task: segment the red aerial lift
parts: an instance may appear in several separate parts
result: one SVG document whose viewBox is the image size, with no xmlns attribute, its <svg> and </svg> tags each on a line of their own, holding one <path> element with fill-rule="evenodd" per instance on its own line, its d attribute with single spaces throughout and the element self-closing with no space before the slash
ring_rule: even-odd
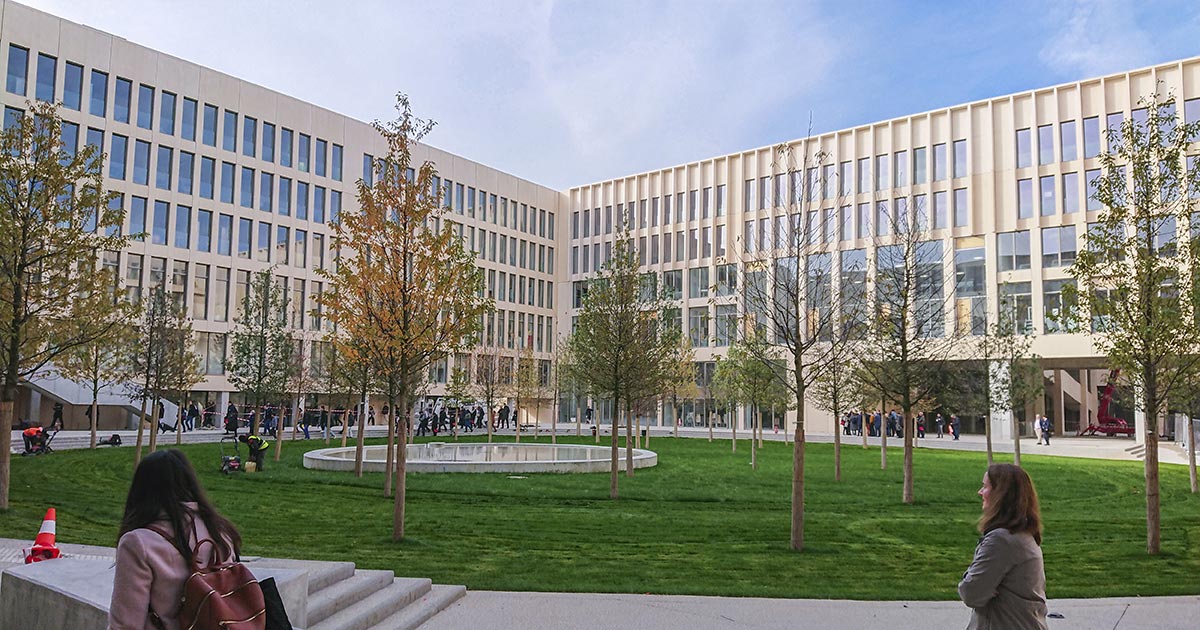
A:
<svg viewBox="0 0 1200 630">
<path fill-rule="evenodd" d="M 1100 394 L 1099 407 L 1096 421 L 1080 429 L 1076 435 L 1094 435 L 1102 433 L 1109 437 L 1119 434 L 1132 436 L 1135 432 L 1135 427 L 1131 426 L 1123 419 L 1109 413 L 1116 383 L 1120 370 L 1115 369 L 1110 371 L 1107 382 Z"/>
</svg>

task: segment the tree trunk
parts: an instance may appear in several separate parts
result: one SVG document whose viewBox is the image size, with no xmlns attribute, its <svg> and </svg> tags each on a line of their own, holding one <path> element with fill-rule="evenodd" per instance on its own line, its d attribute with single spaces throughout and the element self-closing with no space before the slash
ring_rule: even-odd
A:
<svg viewBox="0 0 1200 630">
<path fill-rule="evenodd" d="M 797 395 L 797 417 L 793 448 L 793 460 L 790 546 L 793 551 L 802 551 L 804 544 L 805 480 L 805 392 L 801 387 Z M 801 380 L 798 374 L 797 381 Z"/>
<path fill-rule="evenodd" d="M 1188 461 L 1190 484 L 1191 492 L 1194 494 L 1199 492 L 1197 474 L 1196 449 L 1197 446 L 1194 441 L 1196 435 L 1196 431 L 1193 420 L 1189 417 L 1187 423 L 1188 436 L 1187 437 Z"/>
<path fill-rule="evenodd" d="M 834 417 L 835 421 L 834 426 L 834 453 L 835 481 L 839 482 L 842 480 L 841 469 L 841 437 L 842 431 L 840 425 L 841 411 L 835 404 Z M 786 422 L 785 424 L 785 436 L 786 434 Z"/>
<path fill-rule="evenodd" d="M 551 444 L 557 444 L 556 435 L 557 422 L 558 418 L 557 414 L 559 407 L 559 396 L 556 394 L 554 402 L 552 405 Z"/>
<path fill-rule="evenodd" d="M 348 409 L 342 409 L 342 418 L 341 447 L 343 448 L 347 447 L 349 423 Z"/>
<path fill-rule="evenodd" d="M 368 405 L 366 396 L 364 393 L 357 420 L 357 431 L 355 451 L 355 476 L 361 478 L 363 474 L 363 466 L 365 442 L 365 425 Z"/>
<path fill-rule="evenodd" d="M 987 453 L 987 460 L 989 467 L 993 462 L 994 460 L 993 453 L 991 417 L 990 413 L 985 416 L 985 433 Z"/>
<path fill-rule="evenodd" d="M 1158 400 L 1156 394 L 1156 376 L 1151 370 L 1145 370 L 1143 401 L 1146 416 L 1145 431 L 1145 451 L 1144 466 L 1146 493 L 1147 554 L 1157 556 L 1160 552 L 1160 499 L 1158 433 Z"/>
<path fill-rule="evenodd" d="M 389 497 L 393 497 L 393 484 L 392 473 L 395 460 L 397 417 L 401 418 L 401 422 L 406 422 L 406 413 L 400 413 L 396 405 L 396 400 L 394 395 L 389 395 L 388 402 L 391 413 L 388 419 L 389 424 L 387 442 L 385 464 L 385 481 L 384 486 L 385 496 Z"/>
<path fill-rule="evenodd" d="M 611 460 L 610 465 L 610 499 L 614 500 L 618 499 L 618 472 L 619 468 L 618 449 L 618 434 L 619 432 L 616 418 L 611 418 L 612 422 L 610 456 Z M 599 440 L 599 424 L 596 425 L 597 443 Z M 614 395 L 614 402 L 618 399 Z"/>
<path fill-rule="evenodd" d="M 397 441 L 398 446 L 395 463 L 395 477 L 393 486 L 395 490 L 395 496 L 393 510 L 393 541 L 403 540 L 405 533 L 406 468 L 407 446 L 407 421 L 402 423 Z M 409 410 L 409 403 L 405 385 L 402 385 L 399 400 L 402 409 Z"/>
<path fill-rule="evenodd" d="M 914 501 L 913 456 L 914 419 L 910 410 L 904 410 L 902 419 L 904 436 L 903 469 L 903 502 L 911 505 Z"/>
<path fill-rule="evenodd" d="M 675 412 L 675 416 L 673 419 L 674 427 L 673 434 L 675 438 L 679 438 L 679 428 L 681 424 L 681 419 L 680 417 L 681 407 L 676 400 L 674 407 Z"/>
<path fill-rule="evenodd" d="M 633 453 L 634 441 L 632 433 L 633 416 L 630 403 L 627 401 L 625 410 L 626 446 L 625 450 L 626 476 L 630 477 L 634 476 L 633 461 Z"/>
<path fill-rule="evenodd" d="M 509 415 L 515 427 L 515 442 L 520 444 L 521 434 L 521 423 L 517 417 L 516 409 Z"/>
<path fill-rule="evenodd" d="M 737 440 L 737 428 L 738 420 L 736 412 L 735 413 L 731 423 L 732 435 L 731 439 L 732 447 L 732 452 L 736 452 Z"/>
<path fill-rule="evenodd" d="M 860 423 L 859 428 L 862 440 L 862 447 L 864 450 L 868 449 L 868 441 L 867 418 L 865 409 L 860 409 Z"/>
<path fill-rule="evenodd" d="M 177 447 L 182 444 L 182 422 L 184 415 L 184 404 L 186 404 L 186 396 L 184 402 L 177 410 L 177 413 L 175 429 L 175 443 Z"/>
<path fill-rule="evenodd" d="M 758 468 L 756 439 L 757 427 L 760 420 L 759 414 L 756 405 L 750 404 L 751 415 L 751 442 L 750 440 L 752 470 L 757 470 Z"/>
<path fill-rule="evenodd" d="M 138 418 L 138 426 L 135 450 L 135 460 L 134 464 L 135 470 L 140 463 L 142 456 L 146 415 L 146 407 L 147 399 L 143 395 Z"/>
<path fill-rule="evenodd" d="M 95 449 L 97 445 L 98 417 L 98 392 L 93 391 L 93 399 L 90 407 L 91 411 L 90 428 L 90 448 Z"/>
<path fill-rule="evenodd" d="M 1012 417 L 1011 425 L 1012 424 L 1013 439 L 1014 443 L 1013 459 L 1015 466 L 1021 466 L 1020 433 L 1020 423 L 1017 418 L 1016 410 L 1009 410 Z"/>
<path fill-rule="evenodd" d="M 887 442 L 886 417 L 881 408 L 880 418 L 876 424 L 881 438 L 881 469 L 887 469 Z"/>
<path fill-rule="evenodd" d="M 157 409 L 161 398 L 155 396 L 152 401 L 151 418 L 151 430 L 149 438 L 149 452 L 154 453 L 157 448 L 157 437 L 159 424 L 162 420 Z"/>
<path fill-rule="evenodd" d="M 7 510 L 9 506 L 10 473 L 12 438 L 12 429 L 15 403 L 11 400 L 16 397 L 9 386 L 4 386 L 4 400 L 0 401 L 0 510 Z"/>
<path fill-rule="evenodd" d="M 713 442 L 713 421 L 712 423 L 713 418 L 712 414 L 707 415 L 708 435 L 708 440 L 710 443 Z"/>
<path fill-rule="evenodd" d="M 489 401 L 488 405 L 487 434 L 489 445 L 493 440 L 493 427 L 495 420 L 495 413 L 491 403 L 491 401 Z"/>
</svg>

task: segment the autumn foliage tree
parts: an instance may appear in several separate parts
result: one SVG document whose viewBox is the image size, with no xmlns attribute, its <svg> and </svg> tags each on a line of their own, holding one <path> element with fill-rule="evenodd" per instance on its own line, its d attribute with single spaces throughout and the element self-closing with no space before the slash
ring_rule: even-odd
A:
<svg viewBox="0 0 1200 630">
<path fill-rule="evenodd" d="M 343 214 L 334 225 L 334 247 L 343 252 L 336 269 L 325 272 L 331 288 L 319 298 L 327 317 L 336 324 L 339 334 L 361 342 L 383 381 L 391 384 L 387 389 L 389 408 L 407 411 L 431 364 L 474 341 L 482 315 L 492 308 L 492 300 L 483 296 L 483 274 L 445 213 L 434 163 L 413 164 L 412 151 L 434 124 L 414 116 L 406 95 L 397 95 L 397 120 L 373 123 L 387 144 L 388 154 L 373 161 L 370 181 L 359 180 L 357 194 L 360 212 Z M 407 422 L 402 422 L 395 470 L 393 524 L 393 540 L 404 539 Z"/>
</svg>

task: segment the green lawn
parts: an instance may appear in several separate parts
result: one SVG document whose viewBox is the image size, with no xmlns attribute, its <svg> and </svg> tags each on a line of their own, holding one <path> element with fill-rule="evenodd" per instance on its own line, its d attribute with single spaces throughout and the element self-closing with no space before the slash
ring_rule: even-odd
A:
<svg viewBox="0 0 1200 630">
<path fill-rule="evenodd" d="M 359 567 L 385 569 L 476 589 L 617 592 L 860 599 L 953 599 L 958 579 L 971 558 L 976 539 L 977 491 L 985 460 L 984 454 L 917 450 L 915 505 L 901 505 L 901 450 L 892 450 L 889 469 L 881 472 L 877 449 L 844 448 L 844 482 L 832 482 L 832 445 L 809 445 L 806 547 L 799 555 L 788 550 L 791 445 L 767 443 L 758 472 L 750 470 L 747 440 L 731 455 L 728 441 L 654 439 L 660 465 L 621 480 L 621 500 L 608 500 L 608 475 L 531 475 L 521 480 L 499 475 L 410 475 L 408 482 L 408 539 L 401 545 L 390 541 L 391 501 L 382 496 L 382 476 L 315 472 L 301 468 L 301 448 L 286 443 L 284 459 L 257 475 L 220 476 L 217 445 L 184 446 L 217 506 L 240 526 L 250 555 L 356 561 Z M 1163 554 L 1152 559 L 1144 554 L 1144 507 L 1141 463 L 1026 456 L 1026 465 L 1039 488 L 1046 524 L 1044 547 L 1050 597 L 1200 594 L 1200 496 L 1190 495 L 1184 467 L 1163 466 Z M 113 545 L 131 470 L 132 448 L 59 452 L 47 457 L 14 458 L 12 509 L 0 515 L 0 536 L 33 539 L 46 507 L 57 506 L 59 541 Z"/>
</svg>

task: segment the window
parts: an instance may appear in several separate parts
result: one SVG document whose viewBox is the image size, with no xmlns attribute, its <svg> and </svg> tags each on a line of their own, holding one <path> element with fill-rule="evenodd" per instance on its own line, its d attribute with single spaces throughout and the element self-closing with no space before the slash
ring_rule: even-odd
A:
<svg viewBox="0 0 1200 630">
<path fill-rule="evenodd" d="M 309 172 L 309 166 L 311 137 L 306 134 L 300 133 L 297 150 L 297 169 L 305 173 Z"/>
<path fill-rule="evenodd" d="M 209 210 L 199 210 L 197 213 L 197 250 L 203 252 L 211 252 L 212 228 L 212 212 Z"/>
<path fill-rule="evenodd" d="M 1075 229 L 1073 225 L 1056 227 L 1042 228 L 1042 268 L 1069 266 L 1074 262 L 1076 252 Z"/>
<path fill-rule="evenodd" d="M 77 154 L 79 137 L 79 125 L 64 121 L 61 126 L 61 142 L 63 151 L 67 153 L 73 157 Z"/>
<path fill-rule="evenodd" d="M 97 155 L 103 152 L 104 138 L 104 131 L 99 129 L 91 128 L 87 129 L 86 144 L 89 146 L 94 147 Z"/>
<path fill-rule="evenodd" d="M 182 249 L 190 249 L 190 230 L 191 208 L 186 206 L 176 205 L 176 214 L 174 247 Z"/>
<path fill-rule="evenodd" d="M 115 84 L 114 97 L 114 118 L 118 122 L 129 124 L 130 120 L 132 104 L 132 81 L 118 77 Z"/>
<path fill-rule="evenodd" d="M 954 167 L 953 178 L 965 177 L 967 174 L 967 140 L 955 140 L 953 144 L 954 156 Z"/>
<path fill-rule="evenodd" d="M 331 178 L 335 181 L 342 181 L 343 157 L 343 147 L 337 144 L 333 144 L 331 150 L 330 166 L 331 174 Z M 472 208 L 474 203 L 473 194 L 469 197 Z"/>
<path fill-rule="evenodd" d="M 915 184 L 927 183 L 927 147 L 918 147 L 913 150 L 913 171 Z"/>
<path fill-rule="evenodd" d="M 222 166 L 220 186 L 221 186 L 221 202 L 230 204 L 234 203 L 235 171 L 235 165 L 228 162 L 222 162 Z"/>
<path fill-rule="evenodd" d="M 228 305 L 230 272 L 229 268 L 221 267 L 217 267 L 213 291 L 215 299 L 214 308 L 214 321 L 223 322 L 228 320 Z M 223 338 L 221 348 L 223 357 Z"/>
<path fill-rule="evenodd" d="M 299 219 L 308 220 L 309 196 L 309 184 L 304 182 L 297 182 L 296 187 L 296 209 L 295 216 Z"/>
<path fill-rule="evenodd" d="M 146 230 L 147 206 L 147 199 L 135 196 L 131 197 L 130 220 L 130 227 L 129 234 L 136 240 L 143 241 Z"/>
<path fill-rule="evenodd" d="M 947 178 L 947 166 L 946 143 L 933 145 L 933 171 L 934 181 L 941 181 Z"/>
<path fill-rule="evenodd" d="M 325 207 L 326 191 L 325 187 L 313 186 L 313 220 L 318 223 L 325 223 Z M 305 217 L 297 217 L 300 218 L 307 218 Z"/>
<path fill-rule="evenodd" d="M 1063 287 L 1074 284 L 1073 280 L 1062 279 L 1064 280 L 1047 280 L 1043 282 L 1044 332 L 1050 334 L 1073 332 L 1075 328 L 1073 320 L 1074 305 L 1068 302 L 1063 295 Z"/>
<path fill-rule="evenodd" d="M 242 147 L 243 155 L 250 157 L 255 157 L 257 153 L 257 121 L 254 117 L 243 116 L 243 128 Z"/>
<path fill-rule="evenodd" d="M 703 298 L 709 296 L 709 268 L 706 267 L 688 269 L 689 279 L 689 285 L 688 298 Z"/>
<path fill-rule="evenodd" d="M 673 270 L 663 272 L 663 283 L 666 299 L 674 300 L 678 300 L 682 298 L 683 286 L 682 270 Z"/>
<path fill-rule="evenodd" d="M 340 215 L 342 195 L 341 191 L 331 191 L 329 198 L 329 222 L 336 224 Z M 550 273 L 553 273 L 553 256 L 550 256 L 549 263 Z"/>
<path fill-rule="evenodd" d="M 1096 188 L 1101 177 L 1101 169 L 1090 169 L 1085 172 L 1086 191 L 1085 189 L 1086 199 L 1086 207 L 1088 211 L 1096 211 L 1100 210 L 1104 207 L 1099 200 L 1095 198 Z"/>
<path fill-rule="evenodd" d="M 289 264 L 290 230 L 284 226 L 276 226 L 276 236 L 274 261 L 285 265 Z"/>
<path fill-rule="evenodd" d="M 870 204 L 864 202 L 857 205 L 856 232 L 856 238 L 870 238 Z"/>
<path fill-rule="evenodd" d="M 293 143 L 293 131 L 287 128 L 281 128 L 280 141 L 280 165 L 286 167 L 292 167 Z"/>
<path fill-rule="evenodd" d="M 107 116 L 107 94 L 108 76 L 106 73 L 96 70 L 92 70 L 91 74 L 89 108 L 89 113 L 96 116 L 103 117 Z"/>
<path fill-rule="evenodd" d="M 284 216 L 289 216 L 291 212 L 292 182 L 291 178 L 279 177 L 278 205 L 278 213 Z"/>
<path fill-rule="evenodd" d="M 997 263 L 999 272 L 1030 269 L 1031 260 L 1030 247 L 1030 234 L 1028 230 L 1013 232 L 1001 233 L 997 234 Z"/>
<path fill-rule="evenodd" d="M 982 237 L 969 237 L 957 239 L 955 257 L 955 308 L 956 332 L 960 334 L 979 335 L 986 334 L 987 321 L 985 251 Z"/>
<path fill-rule="evenodd" d="M 254 208 L 254 185 L 255 181 L 254 174 L 254 169 L 247 167 L 242 167 L 241 172 L 241 179 L 240 202 L 241 206 L 247 208 Z"/>
<path fill-rule="evenodd" d="M 9 52 L 6 85 L 6 90 L 10 93 L 25 96 L 27 92 L 27 80 L 29 60 L 29 50 L 10 43 Z"/>
<path fill-rule="evenodd" d="M 271 246 L 272 248 L 271 237 L 271 223 L 259 222 L 258 227 L 257 256 L 257 260 L 261 262 L 270 262 Z"/>
<path fill-rule="evenodd" d="M 908 185 L 908 161 L 907 151 L 899 151 L 894 153 L 893 167 L 894 179 L 893 187 L 903 187 Z"/>
<path fill-rule="evenodd" d="M 294 247 L 292 258 L 292 262 L 293 266 L 303 268 L 307 267 L 307 231 L 298 229 L 295 230 Z"/>
<path fill-rule="evenodd" d="M 203 120 L 202 143 L 208 146 L 216 147 L 217 136 L 218 110 L 216 106 L 205 104 L 203 111 Z"/>
<path fill-rule="evenodd" d="M 882 200 L 876 203 L 876 234 L 879 236 L 886 236 L 890 233 L 893 226 L 893 219 L 891 213 L 891 209 L 888 200 Z"/>
<path fill-rule="evenodd" d="M 209 265 L 196 264 L 193 279 L 192 306 L 192 317 L 198 320 L 207 320 L 208 313 Z"/>
<path fill-rule="evenodd" d="M 1018 204 L 1018 218 L 1029 218 L 1033 216 L 1033 203 L 1032 180 L 1027 178 L 1018 180 L 1017 198 Z"/>
<path fill-rule="evenodd" d="M 1062 161 L 1072 161 L 1078 158 L 1078 154 L 1076 140 L 1076 121 L 1071 120 L 1069 121 L 1064 121 L 1060 123 L 1060 143 L 1061 147 Z"/>
<path fill-rule="evenodd" d="M 1048 165 L 1054 162 L 1053 125 L 1042 125 L 1038 127 L 1038 137 L 1039 165 Z"/>
<path fill-rule="evenodd" d="M 123 135 L 113 134 L 111 138 L 109 173 L 110 178 L 118 180 L 125 180 L 126 176 L 127 152 L 128 139 Z"/>
<path fill-rule="evenodd" d="M 239 218 L 238 245 L 237 254 L 238 258 L 247 259 L 251 259 L 251 254 L 253 234 L 253 227 L 252 220 L 247 218 Z"/>
<path fill-rule="evenodd" d="M 1185 124 L 1191 124 L 1200 122 L 1200 98 L 1195 98 L 1186 100 L 1184 106 L 1184 116 Z M 1200 135 L 1193 135 L 1189 140 L 1194 142 L 1200 139 Z"/>
<path fill-rule="evenodd" d="M 267 162 L 273 162 L 275 158 L 275 124 L 264 122 L 262 126 L 262 159 Z"/>
<path fill-rule="evenodd" d="M 187 195 L 193 195 L 193 186 L 195 162 L 195 157 L 193 153 L 181 151 L 179 158 L 179 171 L 177 192 Z"/>
<path fill-rule="evenodd" d="M 183 100 L 181 123 L 181 138 L 190 141 L 195 141 L 198 103 L 195 99 L 185 98 Z"/>
<path fill-rule="evenodd" d="M 39 53 L 37 61 L 35 95 L 36 99 L 41 101 L 52 102 L 56 102 L 56 82 L 57 60 L 55 57 Z"/>
<path fill-rule="evenodd" d="M 274 183 L 272 174 L 264 172 L 260 172 L 259 201 L 259 210 L 269 212 L 273 210 L 272 204 L 273 200 Z"/>
<path fill-rule="evenodd" d="M 169 204 L 164 201 L 155 201 L 154 206 L 152 229 L 152 243 L 156 245 L 167 245 L 168 241 L 169 211 Z"/>
<path fill-rule="evenodd" d="M 1113 151 L 1121 144 L 1122 136 L 1123 113 L 1117 112 L 1108 114 L 1106 120 L 1106 126 L 1109 152 Z"/>
<path fill-rule="evenodd" d="M 81 112 L 83 83 L 83 67 L 77 64 L 66 62 L 65 67 L 64 88 L 63 103 L 64 107 Z"/>
<path fill-rule="evenodd" d="M 1022 168 L 1032 166 L 1031 132 L 1028 128 L 1016 130 L 1016 168 Z"/>
<path fill-rule="evenodd" d="M 1063 174 L 1062 206 L 1064 214 L 1070 214 L 1077 213 L 1080 208 L 1079 200 L 1080 198 L 1078 173 L 1072 172 Z"/>
<path fill-rule="evenodd" d="M 174 135 L 175 131 L 176 117 L 176 106 L 177 96 L 169 92 L 163 91 L 161 95 L 160 110 L 159 132 L 168 135 Z"/>
<path fill-rule="evenodd" d="M 890 187 L 889 183 L 888 156 L 884 155 L 876 156 L 875 183 L 875 191 L 882 191 Z"/>
<path fill-rule="evenodd" d="M 324 177 L 326 175 L 327 155 L 327 141 L 318 138 L 315 143 L 314 170 L 316 176 Z"/>
<path fill-rule="evenodd" d="M 149 143 L 141 140 L 135 140 L 133 182 L 142 185 L 149 185 L 150 151 L 151 147 Z"/>
<path fill-rule="evenodd" d="M 208 157 L 202 157 L 200 165 L 200 196 L 205 199 L 214 199 L 215 177 L 215 159 Z"/>
<path fill-rule="evenodd" d="M 155 89 L 151 86 L 139 83 L 137 107 L 137 116 L 136 123 L 138 127 L 148 130 L 152 128 Z"/>
<path fill-rule="evenodd" d="M 236 112 L 225 110 L 223 124 L 223 142 L 222 146 L 225 151 L 236 152 L 237 136 L 237 119 L 238 115 Z"/>
<path fill-rule="evenodd" d="M 1083 119 L 1084 151 L 1084 158 L 1093 158 L 1098 156 L 1100 151 L 1100 138 L 1099 117 L 1091 117 Z"/>
<path fill-rule="evenodd" d="M 1056 200 L 1055 178 L 1052 174 L 1048 176 L 1039 177 L 1040 200 L 1041 216 L 1051 216 L 1057 213 L 1055 204 Z"/>
<path fill-rule="evenodd" d="M 707 306 L 688 308 L 689 322 L 689 331 L 691 342 L 693 347 L 707 347 L 709 342 L 708 327 L 709 329 L 709 311 Z"/>
<path fill-rule="evenodd" d="M 173 151 L 170 147 L 158 146 L 156 165 L 156 188 L 163 190 L 171 190 L 173 158 Z"/>
<path fill-rule="evenodd" d="M 968 223 L 968 200 L 966 188 L 960 188 L 953 191 L 954 196 L 953 200 L 954 224 L 955 227 L 965 227 Z"/>
<path fill-rule="evenodd" d="M 220 214 L 218 220 L 218 229 L 217 236 L 218 254 L 227 256 L 231 254 L 233 216 L 225 214 Z"/>
</svg>

